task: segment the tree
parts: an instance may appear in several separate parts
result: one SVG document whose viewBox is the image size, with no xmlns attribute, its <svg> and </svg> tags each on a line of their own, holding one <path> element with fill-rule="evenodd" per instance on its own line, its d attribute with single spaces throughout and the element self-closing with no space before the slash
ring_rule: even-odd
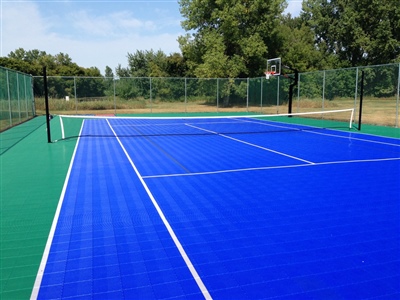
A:
<svg viewBox="0 0 400 300">
<path fill-rule="evenodd" d="M 128 77 L 130 76 L 129 71 L 129 69 L 128 68 L 124 68 L 120 65 L 122 64 L 118 64 L 118 65 L 116 69 L 116 73 L 117 77 L 123 78 L 124 77 Z"/>
<path fill-rule="evenodd" d="M 105 71 L 105 77 L 108 78 L 113 78 L 114 76 L 112 69 L 108 66 L 106 66 Z"/>
<path fill-rule="evenodd" d="M 168 77 L 186 77 L 187 73 L 187 67 L 185 61 L 183 57 L 180 53 L 173 53 L 167 57 L 166 67 L 166 71 L 168 75 Z"/>
<path fill-rule="evenodd" d="M 40 67 L 40 66 L 35 65 L 30 63 L 26 61 L 15 59 L 17 58 L 0 57 L 0 66 L 5 67 L 10 69 L 28 74 L 34 75 L 40 75 L 42 71 Z"/>
<path fill-rule="evenodd" d="M 301 17 L 314 32 L 315 37 L 315 41 L 319 50 L 327 53 L 336 55 L 343 64 L 332 67 L 348 66 L 358 66 L 363 65 L 387 63 L 394 60 L 400 56 L 400 8 L 399 1 L 387 0 L 305 0 L 303 3 L 303 10 Z"/>
<path fill-rule="evenodd" d="M 279 29 L 279 33 L 283 41 L 283 46 L 281 52 L 282 60 L 284 64 L 297 69 L 301 72 L 311 71 L 325 69 L 329 69 L 332 64 L 335 64 L 335 56 L 318 50 L 315 46 L 314 41 L 314 36 L 313 32 L 299 17 L 293 18 L 289 14 L 283 17 L 282 22 Z"/>
<path fill-rule="evenodd" d="M 72 64 L 72 60 L 68 54 L 60 53 L 54 56 L 55 63 L 58 65 L 66 65 L 64 66 L 70 65 Z"/>
<path fill-rule="evenodd" d="M 282 45 L 278 31 L 279 19 L 286 6 L 286 0 L 239 0 L 205 0 L 201 1 L 187 0 L 179 0 L 181 14 L 187 19 L 182 22 L 182 27 L 187 31 L 193 31 L 194 33 L 179 37 L 179 41 L 182 52 L 188 63 L 189 72 L 198 77 L 237 77 L 260 76 L 265 69 L 266 57 L 276 57 Z"/>
<path fill-rule="evenodd" d="M 133 77 L 167 77 L 167 57 L 165 53 L 160 50 L 156 52 L 152 50 L 146 51 L 137 50 L 135 54 L 128 53 L 128 66 L 129 74 Z"/>
<path fill-rule="evenodd" d="M 27 51 L 22 48 L 19 48 L 14 51 L 11 51 L 8 56 L 0 59 L 0 65 L 6 67 L 35 76 L 42 76 L 43 65 L 47 67 L 47 74 L 50 76 L 101 76 L 101 73 L 98 68 L 94 67 L 87 68 L 81 67 L 72 61 L 72 58 L 67 54 L 61 53 L 54 55 L 47 54 L 45 51 L 41 51 L 36 49 Z"/>
</svg>

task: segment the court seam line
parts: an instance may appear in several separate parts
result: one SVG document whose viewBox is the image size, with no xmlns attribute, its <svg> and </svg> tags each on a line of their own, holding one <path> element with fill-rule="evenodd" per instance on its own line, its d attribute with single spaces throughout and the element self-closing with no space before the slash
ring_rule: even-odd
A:
<svg viewBox="0 0 400 300">
<path fill-rule="evenodd" d="M 234 138 L 224 134 L 222 134 L 209 130 L 199 127 L 193 125 L 188 123 L 185 123 L 185 125 L 193 128 L 198 129 L 203 131 L 212 133 L 219 136 L 233 140 L 237 142 L 238 142 L 254 147 L 270 152 L 280 155 L 284 156 L 310 164 L 314 164 L 315 163 L 307 160 L 306 160 L 287 154 L 267 148 L 251 143 L 238 139 Z"/>
<path fill-rule="evenodd" d="M 82 124 L 74 151 L 71 160 L 64 183 L 62 191 L 60 196 L 56 210 L 51 227 L 45 247 L 42 257 L 41 263 L 40 263 L 38 272 L 36 276 L 30 299 L 37 299 L 40 289 L 41 284 L 44 274 L 51 248 L 58 222 L 65 196 L 69 181 L 76 155 L 79 143 L 80 143 L 80 138 L 83 128 L 85 121 L 83 120 Z"/>
<path fill-rule="evenodd" d="M 106 119 L 107 122 L 114 135 L 121 147 L 131 165 L 143 186 L 147 193 L 150 199 L 157 211 L 159 215 L 176 246 L 198 286 L 203 295 L 206 299 L 212 299 L 212 298 L 205 285 L 200 277 L 191 261 L 183 247 L 172 228 L 161 209 L 137 168 L 133 162 L 126 149 L 117 135 L 110 123 L 108 119 Z"/>
<path fill-rule="evenodd" d="M 252 168 L 233 169 L 227 170 L 210 171 L 206 172 L 184 173 L 169 174 L 161 175 L 153 175 L 141 176 L 145 179 L 157 178 L 174 177 L 187 176 L 210 175 L 224 173 L 231 173 L 249 171 L 267 170 L 274 169 L 281 169 L 292 168 L 305 167 L 325 165 L 343 164 L 358 163 L 372 162 L 393 161 L 400 160 L 400 158 L 385 158 L 381 159 L 374 159 L 358 160 L 338 161 L 328 162 L 324 162 L 309 164 L 288 165 L 282 166 L 256 167 Z"/>
<path fill-rule="evenodd" d="M 173 163 L 177 165 L 182 169 L 189 173 L 190 173 L 190 170 L 186 168 L 183 164 L 180 163 L 178 159 L 177 159 L 160 145 L 155 141 L 150 137 L 152 136 L 147 136 L 138 129 L 138 126 L 137 126 L 134 125 L 129 127 L 135 127 L 134 130 L 139 133 L 139 135 L 144 137 L 147 140 L 157 149 L 167 157 L 167 159 L 171 160 Z"/>
</svg>

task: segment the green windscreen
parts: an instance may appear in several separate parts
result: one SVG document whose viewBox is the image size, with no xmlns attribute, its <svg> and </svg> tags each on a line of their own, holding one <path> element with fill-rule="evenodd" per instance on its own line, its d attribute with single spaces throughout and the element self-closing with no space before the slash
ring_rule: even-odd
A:
<svg viewBox="0 0 400 300">
<path fill-rule="evenodd" d="M 0 130 L 2 131 L 32 118 L 35 114 L 34 100 L 32 84 L 32 76 L 25 74 L 1 67 L 0 68 Z"/>
</svg>

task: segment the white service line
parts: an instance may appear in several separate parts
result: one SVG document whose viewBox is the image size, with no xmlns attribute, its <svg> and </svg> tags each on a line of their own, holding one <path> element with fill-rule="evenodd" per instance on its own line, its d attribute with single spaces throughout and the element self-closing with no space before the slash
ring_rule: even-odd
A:
<svg viewBox="0 0 400 300">
<path fill-rule="evenodd" d="M 307 160 L 306 160 L 293 156 L 277 151 L 267 148 L 254 144 L 238 139 L 231 137 L 227 135 L 222 134 L 209 130 L 199 127 L 186 123 L 184 124 L 187 126 L 192 127 L 203 131 L 212 133 L 235 141 L 248 145 L 267 151 L 284 156 L 310 164 L 314 164 L 315 163 Z"/>
<path fill-rule="evenodd" d="M 68 170 L 58 204 L 53 220 L 45 248 L 43 253 L 42 258 L 37 275 L 35 280 L 30 299 L 37 299 L 44 274 L 52 243 L 60 214 L 68 184 L 75 158 L 78 147 L 80 140 L 81 133 L 84 125 L 84 120 L 79 133 L 79 137 L 76 144 Z"/>
<path fill-rule="evenodd" d="M 357 160 L 339 161 L 325 162 L 309 164 L 288 165 L 278 166 L 258 167 L 250 168 L 234 169 L 211 171 L 204 172 L 186 173 L 165 174 L 157 175 L 153 175 L 143 176 L 144 179 L 157 178 L 189 176 L 210 175 L 214 174 L 229 173 L 251 171 L 276 169 L 296 168 L 316 166 L 325 165 L 346 164 L 355 163 L 370 163 L 386 161 L 393 161 L 400 160 L 400 158 L 384 158 L 380 159 L 373 159 Z"/>
<path fill-rule="evenodd" d="M 198 274 L 190 259 L 187 254 L 172 228 L 169 223 L 161 209 L 141 175 L 138 170 L 136 166 L 133 162 L 124 146 L 117 135 L 107 118 L 107 122 L 109 126 L 120 145 L 131 165 L 147 193 L 169 233 L 180 253 L 191 273 L 202 293 L 205 299 L 212 299 L 212 298 L 202 280 Z"/>
</svg>

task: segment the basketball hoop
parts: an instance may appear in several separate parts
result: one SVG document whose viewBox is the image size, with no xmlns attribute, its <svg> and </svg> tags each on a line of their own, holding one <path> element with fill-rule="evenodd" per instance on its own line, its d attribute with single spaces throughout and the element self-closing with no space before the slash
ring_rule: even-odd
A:
<svg viewBox="0 0 400 300">
<path fill-rule="evenodd" d="M 273 71 L 266 71 L 265 73 L 264 71 L 267 80 L 271 77 L 269 76 L 273 76 L 277 73 Z"/>
<path fill-rule="evenodd" d="M 267 62 L 267 68 L 266 68 L 264 73 L 265 75 L 267 80 L 270 79 L 271 76 L 280 76 L 281 74 L 281 58 L 274 58 L 272 59 L 268 59 Z"/>
</svg>

